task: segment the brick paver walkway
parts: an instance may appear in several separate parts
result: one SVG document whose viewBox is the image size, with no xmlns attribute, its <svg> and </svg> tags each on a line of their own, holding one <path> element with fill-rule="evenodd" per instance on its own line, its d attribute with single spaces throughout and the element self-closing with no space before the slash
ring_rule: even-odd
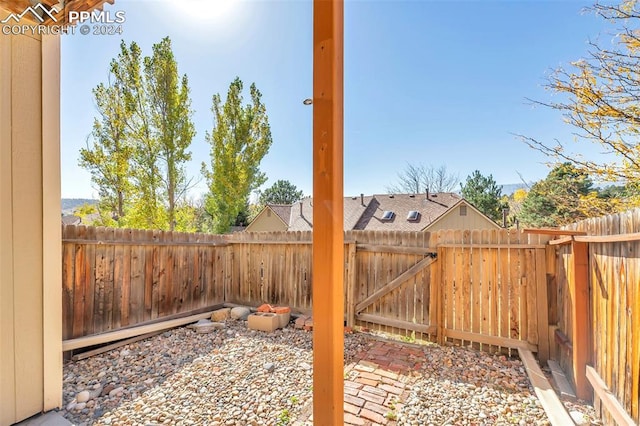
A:
<svg viewBox="0 0 640 426">
<path fill-rule="evenodd" d="M 373 341 L 367 350 L 358 354 L 355 362 L 345 366 L 344 397 L 344 425 L 372 426 L 383 425 L 394 425 L 398 410 L 406 399 L 412 382 L 414 378 L 414 372 L 420 368 L 424 355 L 422 348 L 410 345 L 381 341 Z M 304 418 L 299 419 L 294 425 L 313 425 L 311 412 Z"/>
</svg>

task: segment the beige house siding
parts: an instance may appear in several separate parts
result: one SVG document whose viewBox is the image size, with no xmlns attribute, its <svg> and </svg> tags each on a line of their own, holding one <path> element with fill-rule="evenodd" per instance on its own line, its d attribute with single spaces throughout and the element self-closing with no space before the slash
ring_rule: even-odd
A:
<svg viewBox="0 0 640 426">
<path fill-rule="evenodd" d="M 252 232 L 286 231 L 288 227 L 280 218 L 277 214 L 267 207 L 248 225 L 245 231 Z"/>
<path fill-rule="evenodd" d="M 61 405 L 62 389 L 61 316 L 61 267 L 59 109 L 60 46 L 58 37 L 48 37 L 44 40 L 27 36 L 11 36 L 1 35 L 0 41 L 0 339 L 0 424 L 7 425 Z M 0 9 L 0 18 L 6 15 Z"/>
<path fill-rule="evenodd" d="M 478 211 L 472 206 L 464 201 L 461 201 L 455 206 L 425 228 L 424 231 L 434 232 L 439 230 L 448 229 L 459 229 L 463 230 L 484 229 L 500 229 L 499 225 L 489 219 Z M 460 211 L 461 207 L 466 207 L 466 216 L 461 216 Z"/>
</svg>

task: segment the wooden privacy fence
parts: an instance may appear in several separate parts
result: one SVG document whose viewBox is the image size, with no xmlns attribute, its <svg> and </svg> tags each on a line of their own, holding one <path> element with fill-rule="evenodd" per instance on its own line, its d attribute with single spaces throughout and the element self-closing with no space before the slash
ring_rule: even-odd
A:
<svg viewBox="0 0 640 426">
<path fill-rule="evenodd" d="M 63 340 L 96 334 L 224 303 L 224 285 L 229 279 L 231 272 L 231 256 L 230 249 L 223 237 L 211 235 L 78 226 L 63 226 L 62 235 L 63 283 Z"/>
<path fill-rule="evenodd" d="M 553 300 L 557 306 L 551 319 L 552 323 L 557 325 L 556 340 L 558 344 L 558 356 L 565 371 L 573 378 L 577 388 L 585 385 L 588 392 L 595 391 L 596 408 L 600 410 L 605 424 L 629 424 L 630 420 L 640 424 L 640 208 L 624 213 L 582 221 L 566 229 L 585 233 L 551 242 L 558 247 Z M 585 277 L 583 284 L 586 291 L 585 301 L 582 305 L 573 285 L 579 268 L 584 269 Z M 572 323 L 576 309 L 584 309 L 585 324 Z M 586 338 L 582 348 L 576 348 L 581 340 L 575 335 L 576 331 L 585 331 Z M 581 244 L 584 250 L 584 261 L 582 267 L 577 259 Z"/>
<path fill-rule="evenodd" d="M 550 236 L 507 230 L 415 232 L 349 231 L 345 233 L 345 319 L 348 324 L 432 341 L 470 344 L 490 351 L 519 348 L 537 351 L 540 361 L 555 357 L 575 384 L 579 394 L 589 398 L 594 388 L 596 404 L 605 423 L 640 421 L 640 210 L 581 222 L 556 233 L 573 234 L 549 241 Z M 104 332 L 177 315 L 191 313 L 225 303 L 257 305 L 265 302 L 291 306 L 296 312 L 312 312 L 312 232 L 239 233 L 226 236 L 68 226 L 63 227 L 63 336 L 64 340 Z"/>
<path fill-rule="evenodd" d="M 526 348 L 539 351 L 546 358 L 547 339 L 545 237 L 526 235 L 519 231 L 487 230 L 483 231 L 440 231 L 435 233 L 350 231 L 345 233 L 345 318 L 348 324 L 424 339 L 481 344 L 491 348 Z M 298 312 L 310 313 L 312 306 L 312 257 L 310 232 L 241 233 L 225 236 L 66 226 L 63 230 L 64 339 L 68 339 L 108 331 L 223 303 L 258 305 L 265 302 L 290 306 Z"/>
</svg>

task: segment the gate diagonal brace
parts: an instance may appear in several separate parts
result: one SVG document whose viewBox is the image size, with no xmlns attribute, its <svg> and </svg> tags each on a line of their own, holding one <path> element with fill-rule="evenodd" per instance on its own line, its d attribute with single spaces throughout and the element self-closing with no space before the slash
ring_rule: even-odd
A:
<svg viewBox="0 0 640 426">
<path fill-rule="evenodd" d="M 372 304 L 378 299 L 393 291 L 402 285 L 403 283 L 419 273 L 427 267 L 435 262 L 438 256 L 429 254 L 424 258 L 401 274 L 356 305 L 354 310 L 356 314 L 361 313 L 366 308 Z"/>
</svg>

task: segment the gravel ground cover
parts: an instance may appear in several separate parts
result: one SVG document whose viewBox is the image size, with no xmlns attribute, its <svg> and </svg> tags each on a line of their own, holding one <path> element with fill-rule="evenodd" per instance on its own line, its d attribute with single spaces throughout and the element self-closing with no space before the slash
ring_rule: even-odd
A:
<svg viewBox="0 0 640 426">
<path fill-rule="evenodd" d="M 207 334 L 199 334 L 186 327 L 174 329 L 148 339 L 80 361 L 65 363 L 63 377 L 64 417 L 76 425 L 291 425 L 304 411 L 308 412 L 312 394 L 312 334 L 290 327 L 270 333 L 248 330 L 245 322 L 229 320 L 226 328 Z M 398 406 L 397 418 L 388 423 L 397 425 L 484 424 L 547 424 L 546 417 L 530 386 L 520 361 L 464 348 L 430 345 L 424 347 L 425 358 L 421 368 L 411 373 L 411 389 L 406 401 Z M 371 337 L 362 333 L 345 335 L 345 364 L 357 362 L 372 344 Z M 591 416 L 590 407 L 578 405 L 579 409 Z"/>
<path fill-rule="evenodd" d="M 425 359 L 422 370 L 419 371 L 411 385 L 410 395 L 398 415 L 399 424 L 416 425 L 548 425 L 548 419 L 531 386 L 522 362 L 518 359 L 455 346 L 444 346 L 430 345 L 425 350 Z M 594 411 L 589 405 L 576 403 L 571 405 L 570 411 L 585 424 L 596 424 Z"/>
</svg>

